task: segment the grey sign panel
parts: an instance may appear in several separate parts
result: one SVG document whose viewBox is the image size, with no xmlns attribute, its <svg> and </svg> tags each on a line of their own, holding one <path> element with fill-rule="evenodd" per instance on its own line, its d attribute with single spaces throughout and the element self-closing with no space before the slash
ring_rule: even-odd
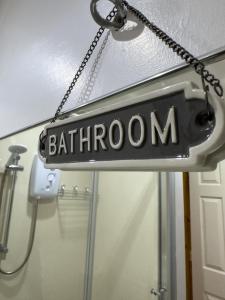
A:
<svg viewBox="0 0 225 300">
<path fill-rule="evenodd" d="M 167 158 L 189 157 L 189 148 L 199 144 L 206 140 L 211 134 L 215 125 L 215 120 L 201 123 L 201 114 L 206 112 L 206 101 L 199 99 L 192 99 L 186 100 L 183 91 L 151 100 L 118 109 L 79 121 L 72 122 L 65 125 L 53 127 L 47 130 L 47 134 L 46 153 L 47 163 L 62 163 L 75 162 L 98 161 L 127 160 Z M 168 131 L 164 133 L 166 135 L 164 144 L 160 137 L 160 132 L 164 132 L 170 111 L 173 111 L 174 118 L 169 125 Z M 176 141 L 172 142 L 172 126 L 175 126 Z M 51 150 L 50 138 L 55 137 L 52 145 L 54 154 L 50 155 L 49 150 Z M 152 128 L 155 124 L 152 119 L 154 115 L 160 129 Z M 96 147 L 96 132 L 97 130 L 97 137 L 102 135 L 101 142 L 98 139 Z M 118 120 L 112 127 L 112 122 Z M 153 129 L 155 136 L 153 142 Z M 129 139 L 129 127 L 131 135 Z M 134 117 L 139 115 L 139 119 Z M 144 136 L 141 141 L 140 136 Z"/>
<path fill-rule="evenodd" d="M 151 170 L 192 170 L 199 165 L 204 166 L 207 157 L 220 148 L 222 144 L 219 139 L 223 132 L 220 124 L 217 124 L 217 114 L 225 115 L 223 106 L 218 110 L 220 103 L 215 100 L 215 106 L 205 100 L 204 92 L 187 83 L 182 83 L 162 90 L 154 92 L 147 92 L 146 87 L 137 93 L 128 92 L 125 101 L 94 110 L 86 114 L 71 118 L 46 127 L 45 132 L 46 137 L 44 146 L 40 150 L 40 154 L 47 167 L 53 167 L 65 169 L 90 169 Z"/>
</svg>

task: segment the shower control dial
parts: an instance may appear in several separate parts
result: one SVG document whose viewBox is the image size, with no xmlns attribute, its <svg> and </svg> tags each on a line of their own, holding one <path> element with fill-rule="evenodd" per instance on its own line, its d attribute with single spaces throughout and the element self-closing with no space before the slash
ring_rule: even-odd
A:
<svg viewBox="0 0 225 300">
<path fill-rule="evenodd" d="M 47 177 L 48 180 L 51 186 L 53 183 L 54 183 L 56 175 L 55 173 L 49 173 Z"/>
<path fill-rule="evenodd" d="M 47 200 L 56 198 L 58 194 L 60 179 L 60 171 L 55 169 L 47 169 L 45 168 L 43 163 L 39 158 L 37 155 L 34 158 L 31 172 L 30 183 L 30 196 L 31 198 L 42 199 L 47 199 Z"/>
</svg>

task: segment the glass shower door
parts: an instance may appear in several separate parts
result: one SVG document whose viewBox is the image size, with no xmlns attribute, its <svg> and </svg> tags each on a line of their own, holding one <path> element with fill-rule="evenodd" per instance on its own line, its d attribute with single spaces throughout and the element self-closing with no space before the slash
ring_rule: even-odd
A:
<svg viewBox="0 0 225 300">
<path fill-rule="evenodd" d="M 93 208 L 95 210 L 92 225 L 92 242 L 89 260 L 89 285 L 86 286 L 89 291 L 86 295 L 85 300 L 129 300 L 170 299 L 165 297 L 158 298 L 159 287 L 162 287 L 162 258 L 161 231 L 162 230 L 161 213 L 162 206 L 160 200 L 161 196 L 159 174 L 147 172 L 100 172 L 98 176 L 98 186 L 96 202 Z"/>
<path fill-rule="evenodd" d="M 163 248 L 162 242 L 169 240 L 168 227 L 165 221 L 167 217 L 167 208 L 162 209 L 162 197 L 162 193 L 167 198 L 167 190 L 160 188 L 159 173 L 141 172 L 92 172 L 62 171 L 60 184 L 65 186 L 65 194 L 52 201 L 40 201 L 39 206 L 34 246 L 28 263 L 22 271 L 12 277 L 0 276 L 0 300 L 56 300 L 60 299 L 71 300 L 137 300 L 170 299 L 167 292 L 161 298 L 157 296 L 160 287 L 169 287 L 166 283 L 169 273 L 163 266 L 168 258 L 166 251 L 162 257 Z M 33 135 L 37 136 L 41 129 L 34 128 L 0 141 L 0 157 L 5 163 L 9 157 L 8 148 L 12 143 L 27 144 L 28 151 L 21 156 L 21 163 L 24 167 L 24 171 L 18 175 L 15 191 L 9 239 L 9 250 L 6 260 L 1 261 L 1 266 L 5 269 L 14 269 L 23 259 L 27 244 L 31 219 L 31 204 L 28 200 L 29 181 L 32 162 L 37 146 L 33 141 Z M 87 187 L 92 197 L 88 200 L 82 196 Z M 79 193 L 71 196 L 74 187 L 78 187 Z M 162 281 L 162 271 L 166 280 Z"/>
</svg>

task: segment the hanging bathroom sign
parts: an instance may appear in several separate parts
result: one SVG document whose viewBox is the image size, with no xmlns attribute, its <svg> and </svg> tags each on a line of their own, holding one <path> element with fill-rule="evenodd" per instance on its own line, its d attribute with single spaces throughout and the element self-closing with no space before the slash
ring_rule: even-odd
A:
<svg viewBox="0 0 225 300">
<path fill-rule="evenodd" d="M 177 171 L 196 171 L 209 170 L 216 167 L 218 154 L 224 145 L 225 113 L 224 102 L 215 97 L 212 102 L 209 94 L 209 102 L 206 101 L 205 92 L 188 82 L 184 82 L 152 92 L 149 87 L 145 84 L 134 87 L 110 97 L 105 101 L 98 101 L 98 109 L 91 109 L 87 112 L 47 126 L 43 132 L 45 143 L 39 146 L 39 155 L 45 164 L 46 168 L 89 170 L 154 170 Z"/>
</svg>

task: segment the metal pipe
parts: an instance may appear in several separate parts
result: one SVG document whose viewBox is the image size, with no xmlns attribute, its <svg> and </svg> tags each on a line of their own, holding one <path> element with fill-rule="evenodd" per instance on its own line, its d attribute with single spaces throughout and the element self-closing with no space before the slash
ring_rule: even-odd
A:
<svg viewBox="0 0 225 300">
<path fill-rule="evenodd" d="M 16 171 L 12 171 L 10 172 L 11 178 L 11 185 L 8 200 L 8 205 L 5 217 L 5 224 L 4 229 L 5 227 L 4 233 L 2 245 L 7 249 L 9 236 L 9 232 L 10 228 L 12 211 L 14 195 L 15 191 L 15 187 L 17 175 Z"/>
<path fill-rule="evenodd" d="M 162 300 L 166 299 L 170 299 L 167 292 L 168 287 L 167 276 L 167 265 L 165 259 L 167 255 L 168 246 L 166 241 L 165 238 L 167 236 L 167 232 L 165 232 L 167 225 L 166 226 L 167 219 L 165 215 L 165 214 L 167 210 L 165 204 L 166 204 L 165 197 L 165 189 L 167 189 L 167 185 L 165 181 L 166 177 L 167 177 L 166 173 L 158 172 L 157 176 L 158 182 L 157 180 L 158 192 L 158 286 L 151 289 L 151 294 L 158 297 L 158 299 Z"/>
<path fill-rule="evenodd" d="M 16 144 L 18 145 L 11 145 L 8 149 L 11 154 L 6 164 L 0 191 L 0 248 L 0 253 L 5 255 L 8 251 L 7 247 L 8 243 L 10 226 L 11 220 L 12 211 L 14 196 L 16 181 L 17 175 L 17 171 L 22 171 L 24 167 L 19 165 L 20 154 L 25 153 L 27 150 L 26 146 Z M 7 195 L 4 197 L 5 186 L 7 175 L 10 175 L 10 184 Z"/>
<path fill-rule="evenodd" d="M 159 294 L 162 287 L 163 288 L 162 276 L 163 272 L 163 266 L 164 268 L 163 261 L 163 247 L 162 249 L 163 241 L 163 235 L 162 216 L 162 173 L 160 172 L 158 172 L 158 231 L 159 235 L 158 240 L 158 248 L 159 257 L 158 264 L 159 270 L 158 277 L 158 288 Z"/>
<path fill-rule="evenodd" d="M 8 245 L 9 233 L 11 221 L 12 212 L 14 196 L 17 176 L 17 172 L 23 170 L 22 166 L 18 165 L 20 158 L 19 154 L 23 153 L 27 151 L 26 147 L 22 145 L 11 145 L 8 150 L 12 153 L 6 165 L 4 173 L 0 190 L 0 225 L 0 239 L 0 255 L 1 253 L 0 262 L 1 265 L 1 260 L 5 258 L 5 256 L 8 251 L 7 247 Z M 34 241 L 37 218 L 38 208 L 38 201 L 36 198 L 33 202 L 33 206 L 31 224 L 27 249 L 25 257 L 21 264 L 15 270 L 11 271 L 6 271 L 0 268 L 0 274 L 7 275 L 12 275 L 20 271 L 24 267 L 28 260 L 31 254 L 33 246 Z M 10 176 L 10 185 L 8 188 L 8 192 L 5 196 L 4 193 L 6 180 L 8 173 Z"/>
<path fill-rule="evenodd" d="M 5 170 L 3 174 L 1 185 L 0 190 L 0 212 L 2 207 L 3 201 L 4 188 L 5 184 L 7 171 Z"/>
<path fill-rule="evenodd" d="M 87 245 L 86 256 L 85 277 L 84 278 L 84 293 L 83 300 L 91 300 L 92 298 L 92 289 L 93 273 L 94 259 L 95 237 L 96 227 L 96 223 L 97 205 L 98 191 L 99 173 L 97 172 L 93 172 L 92 183 L 92 198 L 90 202 L 89 220 L 88 229 Z"/>
<path fill-rule="evenodd" d="M 7 175 L 7 170 L 5 170 L 3 174 L 0 190 L 0 255 L 1 253 L 0 259 L 4 259 L 6 254 L 8 250 L 3 246 L 2 241 L 3 243 L 4 231 L 5 217 L 7 206 L 7 201 L 3 201 L 4 195 L 4 188 L 6 183 Z"/>
<path fill-rule="evenodd" d="M 32 206 L 33 206 L 32 212 L 31 223 L 29 238 L 27 250 L 26 255 L 23 261 L 20 265 L 19 267 L 12 271 L 7 271 L 3 270 L 0 266 L 0 274 L 8 276 L 15 274 L 18 272 L 25 266 L 29 259 L 33 248 L 35 233 L 37 220 L 38 208 L 38 201 L 36 198 L 33 202 Z"/>
<path fill-rule="evenodd" d="M 0 192 L 0 209 L 3 209 L 3 213 L 1 213 L 2 219 L 1 217 L 0 223 L 1 227 L 1 231 L 0 235 L 2 242 L 0 245 L 0 251 L 3 255 L 0 259 L 0 263 L 6 253 L 7 253 L 8 249 L 7 249 L 11 219 L 13 203 L 15 188 L 17 173 L 16 169 L 11 170 L 6 168 L 4 173 L 1 187 Z M 12 271 L 5 271 L 0 266 L 0 274 L 8 276 L 15 274 L 21 270 L 25 265 L 29 259 L 32 251 L 34 240 L 36 227 L 38 208 L 38 201 L 37 199 L 33 201 L 32 207 L 33 205 L 31 224 L 28 245 L 26 254 L 24 259 L 18 268 Z M 10 170 L 12 178 L 11 184 L 9 197 L 3 201 L 4 192 L 4 188 L 6 180 L 7 175 Z"/>
</svg>

